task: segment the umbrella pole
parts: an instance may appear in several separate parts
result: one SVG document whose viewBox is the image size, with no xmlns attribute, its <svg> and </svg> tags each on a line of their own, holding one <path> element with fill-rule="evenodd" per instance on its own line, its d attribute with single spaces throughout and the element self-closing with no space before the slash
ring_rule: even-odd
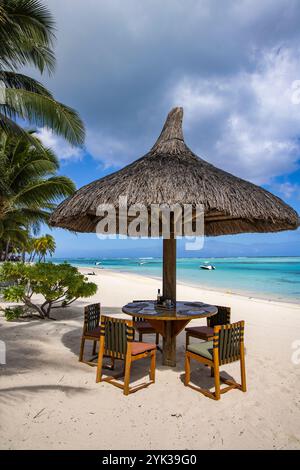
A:
<svg viewBox="0 0 300 470">
<path fill-rule="evenodd" d="M 175 237 L 170 239 L 164 239 L 163 242 L 163 295 L 165 299 L 170 299 L 174 302 L 176 302 L 176 241 Z"/>
<path fill-rule="evenodd" d="M 163 297 L 169 299 L 176 303 L 176 238 L 163 239 Z M 176 366 L 176 332 L 174 331 L 174 321 L 164 321 L 163 348 L 163 364 L 172 367 Z"/>
</svg>

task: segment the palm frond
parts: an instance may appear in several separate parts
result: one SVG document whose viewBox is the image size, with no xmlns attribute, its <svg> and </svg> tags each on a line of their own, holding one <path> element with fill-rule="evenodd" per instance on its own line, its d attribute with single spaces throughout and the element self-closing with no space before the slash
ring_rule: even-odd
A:
<svg viewBox="0 0 300 470">
<path fill-rule="evenodd" d="M 34 79 L 25 75 L 9 71 L 0 71 L 0 83 L 2 82 L 5 88 L 19 89 L 23 89 L 38 94 L 50 97 L 52 98 L 52 95 L 41 83 Z"/>
<path fill-rule="evenodd" d="M 22 205 L 35 205 L 43 207 L 44 202 L 56 202 L 63 198 L 67 197 L 74 193 L 75 189 L 75 185 L 69 178 L 62 176 L 55 176 L 45 180 L 37 180 L 37 181 L 27 185 L 24 189 L 19 192 L 14 199 L 14 202 L 17 206 Z"/>
<path fill-rule="evenodd" d="M 10 118 L 1 112 L 1 103 L 0 105 L 0 134 L 2 133 L 7 136 L 12 136 L 26 139 L 28 142 L 30 144 L 37 147 L 40 152 L 44 152 L 44 148 L 40 141 L 33 136 L 33 135 L 29 133 L 14 121 Z"/>
<path fill-rule="evenodd" d="M 0 105 L 0 111 L 7 117 L 11 119 L 18 117 L 28 121 L 32 124 L 42 127 L 46 127 L 51 129 L 57 134 L 63 137 L 73 145 L 82 145 L 84 141 L 85 135 L 84 125 L 77 112 L 71 108 L 58 102 L 49 96 L 45 96 L 21 89 L 6 89 L 6 106 Z"/>
<path fill-rule="evenodd" d="M 39 39 L 42 39 L 50 44 L 54 37 L 55 21 L 49 9 L 39 0 L 6 0 L 3 5 L 6 15 L 25 33 L 29 35 L 31 34 Z"/>
<path fill-rule="evenodd" d="M 46 67 L 50 73 L 54 70 L 55 62 L 54 56 L 52 48 L 54 39 L 54 21 L 52 16 L 47 7 L 46 8 L 40 0 L 7 0 L 2 2 L 1 9 L 2 7 L 0 34 L 0 63 L 14 69 L 19 66 L 29 64 L 36 66 L 42 73 Z"/>
</svg>

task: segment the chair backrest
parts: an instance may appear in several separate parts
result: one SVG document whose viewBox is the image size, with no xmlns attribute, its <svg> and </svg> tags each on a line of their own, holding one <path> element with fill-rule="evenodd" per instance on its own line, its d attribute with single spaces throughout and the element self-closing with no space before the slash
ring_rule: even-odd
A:
<svg viewBox="0 0 300 470">
<path fill-rule="evenodd" d="M 133 319 L 134 322 L 145 322 L 148 321 L 144 318 L 138 316 L 134 316 Z M 138 303 L 149 302 L 149 300 L 133 300 L 133 303 Z"/>
<path fill-rule="evenodd" d="M 98 327 L 100 323 L 100 319 L 101 307 L 100 303 L 95 303 L 97 304 L 91 304 L 85 307 L 84 310 L 84 331 L 85 333 L 91 331 L 97 327 Z"/>
<path fill-rule="evenodd" d="M 111 357 L 119 359 L 125 359 L 126 354 L 128 345 L 128 343 L 132 343 L 134 334 L 133 321 L 102 315 L 101 317 L 100 334 L 100 338 L 104 336 L 104 354 Z"/>
<path fill-rule="evenodd" d="M 146 322 L 145 318 L 140 317 L 136 316 L 134 316 L 133 319 L 134 322 Z"/>
<path fill-rule="evenodd" d="M 215 306 L 219 309 L 217 314 L 207 318 L 207 326 L 212 328 L 217 325 L 223 325 L 230 324 L 231 316 L 231 308 L 229 307 L 219 306 Z"/>
<path fill-rule="evenodd" d="M 244 345 L 244 321 L 240 321 L 232 324 L 217 326 L 214 327 L 214 332 L 213 347 L 218 349 L 219 361 L 220 365 L 225 364 L 239 360 L 241 355 L 241 349 Z"/>
</svg>

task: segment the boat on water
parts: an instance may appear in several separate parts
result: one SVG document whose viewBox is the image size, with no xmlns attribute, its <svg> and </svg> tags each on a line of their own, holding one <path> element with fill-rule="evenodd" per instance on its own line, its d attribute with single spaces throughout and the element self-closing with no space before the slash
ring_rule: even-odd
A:
<svg viewBox="0 0 300 470">
<path fill-rule="evenodd" d="M 214 266 L 210 264 L 206 263 L 202 265 L 201 264 L 200 269 L 209 270 L 214 270 L 216 269 L 215 266 Z"/>
</svg>

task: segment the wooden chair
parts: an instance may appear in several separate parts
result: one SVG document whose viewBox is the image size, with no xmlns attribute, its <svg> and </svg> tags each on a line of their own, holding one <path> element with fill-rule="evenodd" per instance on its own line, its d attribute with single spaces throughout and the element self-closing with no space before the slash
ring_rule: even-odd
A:
<svg viewBox="0 0 300 470">
<path fill-rule="evenodd" d="M 218 310 L 217 314 L 207 318 L 207 326 L 193 327 L 189 327 L 185 329 L 186 333 L 186 348 L 189 344 L 190 337 L 201 339 L 207 341 L 212 341 L 214 334 L 214 326 L 221 325 L 225 325 L 230 324 L 231 316 L 231 307 L 217 306 Z"/>
<path fill-rule="evenodd" d="M 195 343 L 188 345 L 185 358 L 185 385 L 199 391 L 205 395 L 216 400 L 220 400 L 220 394 L 224 393 L 236 387 L 246 393 L 245 353 L 244 355 L 244 321 L 240 321 L 232 324 L 219 326 L 214 326 L 214 334 L 213 341 Z M 211 367 L 211 375 L 214 376 L 215 384 L 215 391 L 211 392 L 190 384 L 190 364 L 191 358 L 195 360 Z M 241 381 L 241 385 L 233 381 L 223 379 L 220 375 L 219 366 L 240 360 Z M 222 389 L 220 387 L 220 380 L 229 386 Z"/>
<path fill-rule="evenodd" d="M 93 366 L 97 365 L 94 361 L 97 357 L 96 350 L 97 344 L 100 340 L 100 324 L 101 306 L 99 302 L 95 304 L 90 304 L 84 308 L 84 319 L 83 330 L 81 340 L 80 352 L 79 357 L 79 361 L 87 364 Z M 84 360 L 84 349 L 86 340 L 93 341 L 93 349 L 92 353 L 93 357 L 88 361 Z M 114 369 L 114 363 L 112 360 L 111 365 L 104 366 L 109 369 Z"/>
<path fill-rule="evenodd" d="M 155 382 L 156 352 L 156 344 L 137 342 L 133 341 L 134 332 L 133 321 L 102 315 L 101 319 L 100 342 L 97 371 L 96 378 L 96 382 L 106 381 L 122 389 L 124 394 L 127 395 L 147 386 Z M 132 362 L 147 357 L 151 357 L 150 374 L 150 382 L 146 383 L 130 388 L 129 386 L 131 366 Z M 102 367 L 104 355 L 110 357 L 114 360 L 119 359 L 124 361 L 124 371 L 113 376 L 102 378 Z M 124 384 L 115 381 L 116 379 L 124 376 Z"/>
<path fill-rule="evenodd" d="M 97 343 L 100 339 L 100 321 L 101 307 L 99 302 L 95 304 L 90 304 L 84 308 L 84 319 L 83 330 L 81 340 L 80 352 L 79 357 L 79 361 L 95 366 L 96 364 L 92 362 L 92 359 L 88 361 L 84 361 L 84 349 L 86 340 L 93 341 L 93 351 L 92 353 L 94 357 L 96 354 Z"/>
<path fill-rule="evenodd" d="M 134 330 L 138 332 L 139 336 L 139 342 L 143 342 L 143 335 L 151 334 L 155 334 L 156 336 L 155 342 L 158 347 L 159 343 L 159 335 L 149 322 L 143 318 L 139 317 L 133 317 L 133 324 Z"/>
<path fill-rule="evenodd" d="M 155 334 L 156 336 L 156 340 L 155 340 L 157 347 L 159 344 L 159 335 L 149 322 L 143 318 L 139 317 L 133 317 L 133 323 L 134 329 L 139 335 L 139 342 L 143 342 L 143 335 L 148 334 Z M 135 300 L 132 302 L 136 303 L 140 303 L 144 301 L 141 300 Z"/>
</svg>

